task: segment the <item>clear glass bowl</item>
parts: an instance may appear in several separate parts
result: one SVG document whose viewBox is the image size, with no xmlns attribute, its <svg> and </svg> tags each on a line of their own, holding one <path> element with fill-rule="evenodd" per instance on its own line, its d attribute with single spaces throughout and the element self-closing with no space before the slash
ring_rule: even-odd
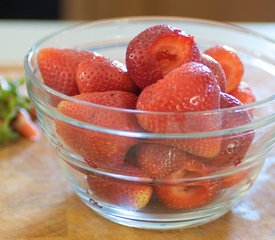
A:
<svg viewBox="0 0 275 240">
<path fill-rule="evenodd" d="M 128 226 L 151 229 L 170 229 L 194 226 L 214 220 L 226 213 L 245 195 L 252 185 L 274 143 L 275 117 L 275 43 L 264 37 L 242 28 L 232 25 L 210 21 L 184 18 L 156 17 L 142 17 L 138 18 L 115 19 L 82 24 L 52 35 L 35 44 L 28 53 L 25 59 L 25 64 L 28 92 L 36 107 L 41 126 L 57 154 L 57 158 L 72 187 L 83 202 L 97 213 L 112 221 Z M 143 112 L 107 107 L 85 102 L 59 93 L 43 84 L 37 63 L 37 54 L 39 50 L 46 47 L 69 48 L 78 48 L 95 51 L 109 58 L 124 61 L 127 44 L 133 37 L 146 28 L 158 24 L 167 24 L 181 29 L 194 36 L 201 50 L 216 44 L 226 44 L 236 49 L 244 63 L 245 69 L 243 80 L 249 83 L 255 92 L 258 102 L 249 105 L 227 109 L 203 112 L 183 113 L 169 113 Z M 149 174 L 138 174 L 131 166 L 139 167 L 139 158 L 145 157 L 145 153 L 140 154 L 140 148 L 155 148 L 154 153 L 159 152 L 159 156 L 146 153 L 155 161 L 168 161 L 172 157 L 175 162 L 185 156 L 195 159 L 196 167 L 182 167 L 188 163 L 182 161 L 171 177 L 156 178 Z M 232 124 L 224 124 L 220 127 L 210 130 L 174 133 L 168 131 L 163 133 L 149 133 L 138 127 L 128 127 L 137 124 L 137 119 L 152 118 L 156 121 L 165 121 L 168 126 L 182 124 L 179 118 L 196 124 L 202 121 L 212 123 L 221 118 Z M 113 118 L 114 125 L 95 124 L 88 118 L 84 120 L 63 115 L 56 107 L 60 101 L 67 101 L 79 105 L 92 116 L 94 113 L 103 118 Z M 166 203 L 165 198 L 184 191 L 193 193 L 192 198 L 193 205 L 176 208 Z M 222 145 L 217 157 L 198 157 L 183 152 L 192 150 L 193 144 L 199 144 L 203 149 L 219 143 Z M 127 119 L 127 124 L 116 124 L 117 119 Z M 248 116 L 249 121 L 242 121 L 243 115 Z M 207 201 L 200 199 L 208 193 Z M 207 165 L 207 171 L 200 171 Z"/>
</svg>

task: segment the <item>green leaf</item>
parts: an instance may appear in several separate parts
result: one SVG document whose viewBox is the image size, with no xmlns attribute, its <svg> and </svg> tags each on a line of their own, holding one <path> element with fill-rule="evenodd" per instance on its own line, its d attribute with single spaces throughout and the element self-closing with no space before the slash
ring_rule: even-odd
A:
<svg viewBox="0 0 275 240">
<path fill-rule="evenodd" d="M 24 94 L 22 90 L 25 83 L 24 78 L 16 81 L 9 81 L 5 79 L 0 77 L 0 147 L 3 146 L 9 142 L 16 140 L 19 136 L 13 129 L 11 125 L 12 121 L 16 116 L 19 109 L 22 108 L 29 110 L 31 106 L 31 102 L 29 98 Z"/>
</svg>

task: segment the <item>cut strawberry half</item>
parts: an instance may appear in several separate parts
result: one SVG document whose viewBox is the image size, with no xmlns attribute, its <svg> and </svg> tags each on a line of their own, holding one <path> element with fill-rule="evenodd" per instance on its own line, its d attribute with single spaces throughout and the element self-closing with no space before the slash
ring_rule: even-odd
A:
<svg viewBox="0 0 275 240">
<path fill-rule="evenodd" d="M 206 176 L 210 173 L 209 168 L 204 164 L 200 162 L 193 159 L 189 159 L 191 160 L 184 161 L 181 168 L 167 176 L 163 179 L 166 183 L 161 183 L 155 187 L 156 194 L 162 203 L 169 208 L 174 209 L 187 209 L 200 207 L 204 205 L 214 198 L 219 191 L 220 187 L 218 182 L 214 180 L 189 180 L 191 179 Z"/>
<path fill-rule="evenodd" d="M 135 82 L 138 87 L 142 89 L 154 83 L 163 77 L 172 70 L 189 61 L 196 61 L 201 57 L 197 46 L 192 36 L 186 34 L 182 31 L 166 25 L 156 25 L 145 30 L 132 39 L 128 45 L 126 55 L 126 65 L 129 75 Z"/>
</svg>

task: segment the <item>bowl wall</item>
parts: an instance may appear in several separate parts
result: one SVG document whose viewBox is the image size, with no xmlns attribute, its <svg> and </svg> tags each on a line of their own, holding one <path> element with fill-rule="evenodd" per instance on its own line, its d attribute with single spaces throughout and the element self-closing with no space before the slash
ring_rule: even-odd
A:
<svg viewBox="0 0 275 240">
<path fill-rule="evenodd" d="M 130 18 L 95 22 L 80 25 L 51 36 L 34 45 L 26 57 L 25 64 L 28 92 L 36 107 L 40 124 L 57 154 L 57 158 L 72 186 L 83 202 L 99 214 L 113 221 L 129 226 L 153 229 L 168 229 L 193 226 L 214 220 L 228 211 L 244 196 L 253 183 L 274 143 L 275 117 L 275 43 L 263 37 L 236 26 L 202 20 L 178 18 Z M 181 29 L 194 36 L 201 50 L 217 44 L 226 44 L 237 50 L 245 66 L 243 81 L 248 82 L 255 91 L 257 99 L 256 103 L 240 107 L 213 111 L 181 114 L 144 112 L 106 107 L 77 100 L 59 93 L 44 85 L 37 63 L 37 54 L 41 48 L 49 47 L 86 49 L 97 52 L 104 56 L 124 62 L 127 45 L 132 38 L 144 29 L 157 24 L 167 24 Z M 136 160 L 144 156 L 139 152 L 147 152 L 146 148 L 159 149 L 160 157 L 167 161 L 171 155 L 175 156 L 176 161 L 183 156 L 191 161 L 195 161 L 199 169 L 207 166 L 207 171 L 189 175 L 183 175 L 175 179 L 157 178 L 149 174 L 136 174 L 132 167 L 141 164 Z M 210 198 L 201 205 L 176 209 L 168 206 L 160 195 L 173 189 L 180 188 L 198 189 L 198 185 L 214 189 Z M 61 114 L 57 107 L 62 100 L 71 103 L 89 113 L 87 118 L 68 116 Z M 164 132 L 159 133 L 148 133 L 140 127 L 138 121 L 145 118 L 155 119 L 156 122 L 165 122 Z M 129 192 L 142 192 L 146 203 L 143 208 L 130 203 L 125 190 Z M 93 120 L 94 115 L 107 119 L 113 119 L 113 124 L 107 124 Z M 189 125 L 188 129 L 176 132 L 170 129 L 181 129 L 182 124 Z M 230 124 L 221 123 L 225 117 Z M 106 196 L 108 191 L 112 192 L 112 197 Z M 96 185 L 101 185 L 100 191 Z M 201 122 L 205 123 L 200 129 Z M 124 165 L 131 165 L 130 169 Z"/>
</svg>

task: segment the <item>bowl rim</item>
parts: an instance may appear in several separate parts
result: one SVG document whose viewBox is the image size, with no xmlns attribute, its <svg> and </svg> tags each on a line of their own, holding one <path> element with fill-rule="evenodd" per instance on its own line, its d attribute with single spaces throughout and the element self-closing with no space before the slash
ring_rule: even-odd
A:
<svg viewBox="0 0 275 240">
<path fill-rule="evenodd" d="M 227 111 L 238 111 L 247 110 L 260 107 L 271 102 L 275 101 L 275 94 L 261 100 L 249 104 L 228 108 L 210 110 L 189 112 L 166 112 L 148 111 L 132 109 L 125 109 L 114 107 L 106 106 L 89 102 L 74 98 L 73 96 L 69 96 L 59 92 L 49 87 L 39 80 L 33 72 L 31 66 L 31 60 L 33 55 L 39 47 L 42 44 L 48 40 L 59 35 L 69 32 L 71 30 L 107 24 L 130 23 L 136 22 L 157 20 L 164 21 L 166 20 L 185 21 L 193 23 L 212 25 L 218 27 L 222 27 L 254 36 L 274 45 L 275 49 L 275 40 L 263 35 L 232 23 L 222 22 L 198 18 L 181 17 L 163 16 L 135 16 L 133 17 L 111 18 L 92 21 L 86 21 L 75 24 L 65 28 L 63 30 L 55 32 L 39 40 L 31 46 L 24 59 L 24 67 L 25 71 L 30 77 L 32 82 L 44 91 L 58 97 L 63 100 L 82 104 L 96 108 L 110 110 L 120 112 L 136 114 L 164 115 L 173 115 L 177 114 L 182 115 L 201 115 L 222 114 Z M 87 124 L 69 117 L 62 115 L 61 120 L 68 119 L 70 123 L 75 122 L 81 126 L 87 125 Z M 239 130 L 244 130 L 251 129 L 255 126 L 259 126 L 259 124 L 253 122 L 239 127 Z M 275 120 L 275 112 L 268 116 L 268 122 Z M 218 130 L 222 136 L 227 130 Z M 196 133 L 192 133 L 189 135 L 202 136 L 201 134 Z M 152 135 L 167 135 L 165 134 L 149 133 Z M 179 134 L 167 134 L 174 137 Z M 210 133 L 217 132 L 217 130 L 215 130 Z M 101 128 L 97 128 L 98 131 Z M 28 84 L 28 77 L 27 82 Z"/>
</svg>

